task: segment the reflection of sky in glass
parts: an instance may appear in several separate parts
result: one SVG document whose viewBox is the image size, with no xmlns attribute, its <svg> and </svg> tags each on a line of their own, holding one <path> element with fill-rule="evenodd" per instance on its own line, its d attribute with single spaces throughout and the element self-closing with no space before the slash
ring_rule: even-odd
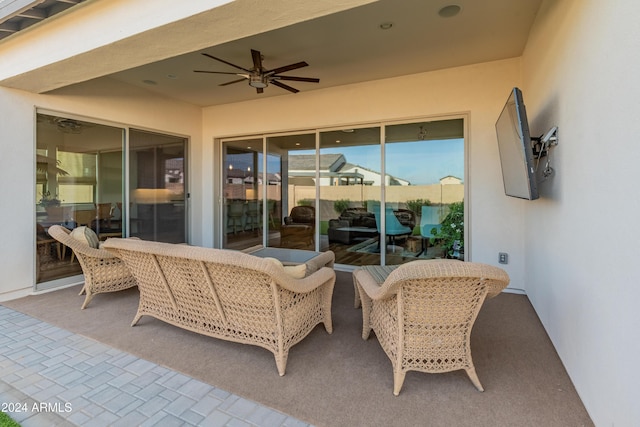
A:
<svg viewBox="0 0 640 427">
<path fill-rule="evenodd" d="M 386 167 L 387 173 L 395 177 L 409 181 L 413 185 L 438 183 L 441 178 L 451 175 L 464 180 L 464 139 L 449 139 L 447 140 L 434 140 L 386 144 Z M 366 146 L 357 146 L 320 149 L 322 154 L 335 154 L 342 153 L 348 162 L 376 171 L 380 171 L 380 147 L 376 144 Z M 314 154 L 316 150 L 303 150 L 291 154 Z"/>
</svg>

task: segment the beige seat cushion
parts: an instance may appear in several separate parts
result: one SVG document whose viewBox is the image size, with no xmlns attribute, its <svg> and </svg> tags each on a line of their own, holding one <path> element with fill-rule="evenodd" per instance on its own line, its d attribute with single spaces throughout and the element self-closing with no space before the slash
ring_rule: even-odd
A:
<svg viewBox="0 0 640 427">
<path fill-rule="evenodd" d="M 92 229 L 85 226 L 80 226 L 71 231 L 70 236 L 77 240 L 86 244 L 90 247 L 96 249 L 99 247 L 99 240 L 97 235 Z"/>
</svg>

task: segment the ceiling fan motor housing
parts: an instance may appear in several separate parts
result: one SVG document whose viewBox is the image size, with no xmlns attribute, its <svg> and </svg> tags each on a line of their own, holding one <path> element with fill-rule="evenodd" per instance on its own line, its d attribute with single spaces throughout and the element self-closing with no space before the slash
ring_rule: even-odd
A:
<svg viewBox="0 0 640 427">
<path fill-rule="evenodd" d="M 267 77 L 263 74 L 255 72 L 253 72 L 249 77 L 249 85 L 255 88 L 264 88 L 268 86 L 268 82 Z"/>
</svg>

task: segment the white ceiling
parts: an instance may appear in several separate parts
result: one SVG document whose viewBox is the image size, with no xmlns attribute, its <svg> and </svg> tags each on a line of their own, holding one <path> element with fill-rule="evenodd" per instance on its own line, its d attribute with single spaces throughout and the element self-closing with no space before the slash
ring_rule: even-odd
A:
<svg viewBox="0 0 640 427">
<path fill-rule="evenodd" d="M 204 56 L 204 52 L 245 68 L 252 68 L 251 49 L 262 51 L 264 68 L 271 69 L 306 60 L 309 66 L 284 73 L 284 75 L 319 78 L 321 83 L 283 82 L 304 92 L 324 88 L 521 56 L 541 0 L 381 0 L 374 3 L 294 25 L 112 74 L 107 76 L 160 94 L 201 106 L 215 105 L 275 96 L 297 96 L 272 84 L 259 94 L 245 82 L 224 86 L 217 85 L 239 78 L 231 75 L 193 73 L 194 69 L 231 72 L 239 70 Z M 444 7 L 453 4 L 459 5 L 462 10 L 454 17 L 441 17 L 438 12 Z M 394 24 L 389 30 L 381 30 L 380 25 L 387 22 Z"/>
</svg>

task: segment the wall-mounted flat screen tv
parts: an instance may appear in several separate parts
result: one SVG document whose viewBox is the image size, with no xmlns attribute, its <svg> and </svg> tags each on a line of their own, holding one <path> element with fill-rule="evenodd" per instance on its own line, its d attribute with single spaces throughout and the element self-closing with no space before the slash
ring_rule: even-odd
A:
<svg viewBox="0 0 640 427">
<path fill-rule="evenodd" d="M 530 200 L 536 200 L 539 196 L 537 186 L 532 145 L 525 107 L 521 90 L 516 87 L 512 90 L 506 103 L 496 123 L 496 129 L 503 179 L 505 195 Z"/>
</svg>

